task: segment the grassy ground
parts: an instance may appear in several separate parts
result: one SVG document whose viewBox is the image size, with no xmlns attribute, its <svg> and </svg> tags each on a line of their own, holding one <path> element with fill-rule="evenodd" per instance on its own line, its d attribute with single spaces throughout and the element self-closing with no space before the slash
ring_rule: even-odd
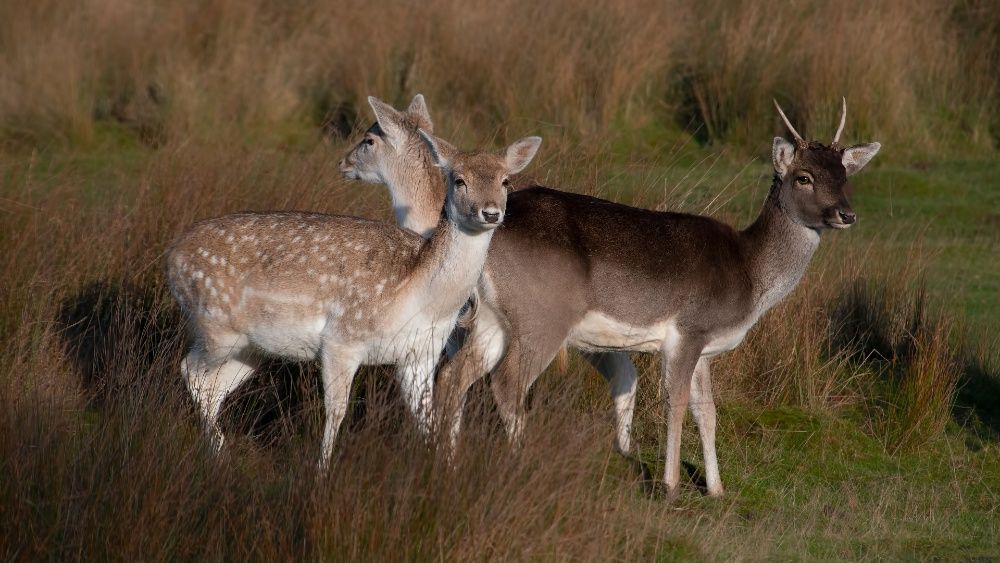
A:
<svg viewBox="0 0 1000 563">
<path fill-rule="evenodd" d="M 388 217 L 387 199 L 378 189 L 342 181 L 334 169 L 342 146 L 302 145 L 236 149 L 149 149 L 112 127 L 96 144 L 84 150 L 57 149 L 8 153 L 3 170 L 8 264 L 20 267 L 5 290 L 3 331 L 10 369 L 4 379 L 4 550 L 12 558 L 103 556 L 118 558 L 340 556 L 550 558 L 962 558 L 997 555 L 1000 500 L 1000 385 L 996 358 L 997 262 L 989 257 L 997 164 L 991 161 L 875 166 L 857 178 L 854 202 L 862 223 L 849 231 L 828 236 L 803 286 L 753 332 L 745 345 L 714 365 L 720 408 L 719 448 L 727 498 L 710 500 L 699 492 L 701 458 L 696 432 L 686 429 L 683 458 L 691 480 L 673 504 L 648 495 L 631 464 L 610 451 L 611 407 L 604 383 L 579 361 L 544 377 L 534 396 L 528 443 L 520 453 L 504 446 L 488 396 L 476 390 L 481 416 L 471 418 L 469 443 L 451 477 L 441 477 L 440 460 L 418 443 L 385 376 L 372 371 L 356 390 L 357 406 L 340 449 L 336 476 L 317 481 L 311 469 L 320 413 L 314 370 L 278 365 L 230 406 L 229 427 L 236 444 L 220 464 L 207 455 L 175 371 L 183 340 L 175 310 L 163 290 L 158 258 L 168 233 L 205 214 L 244 208 L 302 207 Z M 710 213 L 744 225 L 753 217 L 769 184 L 768 166 L 758 159 L 690 145 L 665 145 L 598 170 L 560 169 L 572 187 L 639 204 Z M 663 469 L 656 361 L 637 356 L 643 375 L 635 434 L 643 460 L 657 476 Z M 945 378 L 943 418 L 930 430 L 907 418 L 906 382 L 924 372 Z M 941 332 L 950 371 L 904 351 L 911 335 L 926 347 Z M 941 329 L 938 313 L 910 322 L 920 287 L 907 272 L 926 275 L 929 301 L 952 329 Z M 865 322 L 850 328 L 857 313 Z"/>
</svg>

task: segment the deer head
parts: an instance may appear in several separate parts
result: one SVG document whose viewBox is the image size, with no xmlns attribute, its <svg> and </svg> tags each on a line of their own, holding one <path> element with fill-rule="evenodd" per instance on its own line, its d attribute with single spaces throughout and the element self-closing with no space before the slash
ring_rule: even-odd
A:
<svg viewBox="0 0 1000 563">
<path fill-rule="evenodd" d="M 405 182 L 409 171 L 412 166 L 412 157 L 408 152 L 412 148 L 420 149 L 422 141 L 415 131 L 419 128 L 432 133 L 433 125 L 424 98 L 420 93 L 413 98 L 406 112 L 401 112 L 374 97 L 369 96 L 368 101 L 376 117 L 376 121 L 365 133 L 360 142 L 353 146 L 340 162 L 340 170 L 346 177 L 370 183 L 382 183 Z"/>
<path fill-rule="evenodd" d="M 829 228 L 846 229 L 856 222 L 857 218 L 848 199 L 849 188 L 848 177 L 861 170 L 879 152 L 880 144 L 876 142 L 842 147 L 839 141 L 846 119 L 846 98 L 843 103 L 840 125 L 830 145 L 825 145 L 817 141 L 807 141 L 796 131 L 776 101 L 775 106 L 794 139 L 794 144 L 781 137 L 773 138 L 772 157 L 776 176 L 775 187 L 779 204 L 794 220 L 807 227 L 817 230 Z"/>
<path fill-rule="evenodd" d="M 502 155 L 485 152 L 465 153 L 422 129 L 417 131 L 429 148 L 435 164 L 444 171 L 447 184 L 447 194 L 444 208 L 449 217 L 464 230 L 471 232 L 479 232 L 497 227 L 502 221 L 506 206 L 506 195 L 510 184 L 509 176 L 520 172 L 531 162 L 542 140 L 540 137 L 527 137 L 511 144 Z"/>
</svg>

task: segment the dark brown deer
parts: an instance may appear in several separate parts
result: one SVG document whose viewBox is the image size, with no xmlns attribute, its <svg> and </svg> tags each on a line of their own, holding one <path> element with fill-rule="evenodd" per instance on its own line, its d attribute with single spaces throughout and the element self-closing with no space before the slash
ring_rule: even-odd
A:
<svg viewBox="0 0 1000 563">
<path fill-rule="evenodd" d="M 880 149 L 879 143 L 843 146 L 839 142 L 846 118 L 846 101 L 840 125 L 831 145 L 803 139 L 777 107 L 795 142 L 778 137 L 773 144 L 774 182 L 758 219 L 742 232 L 709 217 L 633 208 L 596 198 L 538 187 L 509 194 L 506 222 L 494 238 L 478 290 L 480 306 L 469 340 L 439 374 L 440 404 L 452 409 L 451 419 L 458 419 L 464 395 L 471 384 L 492 369 L 492 391 L 511 437 L 517 439 L 524 425 L 526 393 L 563 344 L 587 351 L 636 351 L 662 354 L 662 377 L 668 426 L 664 483 L 675 494 L 679 484 L 681 426 L 689 404 L 699 429 L 705 460 L 708 492 L 715 497 L 723 493 L 715 449 L 716 414 L 708 366 L 712 357 L 735 348 L 762 315 L 794 289 L 803 275 L 817 247 L 823 230 L 849 228 L 857 218 L 847 198 L 848 177 L 862 169 Z M 622 402 L 634 402 L 634 391 L 621 394 Z M 626 432 L 626 454 L 628 428 L 619 417 L 619 432 Z"/>
</svg>

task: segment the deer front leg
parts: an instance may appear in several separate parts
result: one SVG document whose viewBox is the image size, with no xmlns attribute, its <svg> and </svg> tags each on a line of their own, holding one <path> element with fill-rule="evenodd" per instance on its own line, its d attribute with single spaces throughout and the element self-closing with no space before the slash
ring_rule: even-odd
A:
<svg viewBox="0 0 1000 563">
<path fill-rule="evenodd" d="M 352 382 L 360 363 L 358 355 L 349 350 L 333 345 L 324 345 L 321 352 L 322 362 L 322 377 L 325 414 L 325 420 L 319 465 L 321 470 L 327 469 L 331 458 L 336 437 L 348 407 Z"/>
<path fill-rule="evenodd" d="M 550 335 L 544 338 L 540 336 L 530 339 L 515 339 L 509 343 L 506 354 L 495 369 L 492 378 L 491 386 L 498 410 L 508 432 L 508 437 L 513 444 L 520 444 L 525 424 L 528 392 L 534 383 L 558 352 L 563 340 Z M 565 337 L 565 333 L 554 332 L 554 334 Z"/>
<path fill-rule="evenodd" d="M 713 396 L 710 372 L 710 360 L 706 358 L 701 358 L 696 365 L 691 390 L 691 398 L 690 407 L 699 430 L 705 464 L 706 483 L 709 496 L 718 497 L 723 495 L 724 491 L 719 471 L 715 445 L 716 417 L 716 409 Z"/>
<path fill-rule="evenodd" d="M 691 383 L 695 367 L 699 359 L 702 347 L 691 342 L 682 341 L 672 349 L 665 349 L 661 357 L 662 375 L 661 384 L 665 397 L 665 411 L 667 422 L 667 438 L 664 480 L 671 498 L 679 492 L 681 433 L 684 419 L 688 405 Z"/>
<path fill-rule="evenodd" d="M 436 365 L 436 357 L 431 354 L 418 354 L 414 358 L 398 367 L 396 373 L 403 397 L 408 409 L 418 422 L 418 426 L 421 432 L 425 437 L 429 437 L 432 429 L 433 417 L 434 369 Z"/>
<path fill-rule="evenodd" d="M 498 325 L 478 321 L 467 336 L 463 346 L 441 366 L 435 388 L 435 408 L 442 423 L 448 425 L 449 433 L 448 439 L 451 452 L 455 450 L 461 429 L 463 412 L 469 388 L 496 365 L 506 350 L 506 336 Z"/>
</svg>

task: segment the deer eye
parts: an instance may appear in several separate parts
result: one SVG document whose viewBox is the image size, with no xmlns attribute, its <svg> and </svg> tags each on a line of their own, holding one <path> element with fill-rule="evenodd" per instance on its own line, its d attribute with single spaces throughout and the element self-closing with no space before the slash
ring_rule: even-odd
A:
<svg viewBox="0 0 1000 563">
<path fill-rule="evenodd" d="M 799 175 L 795 180 L 797 184 L 805 186 L 811 183 L 811 179 L 807 176 L 803 175 Z"/>
<path fill-rule="evenodd" d="M 458 187 L 464 187 L 466 186 L 466 182 L 461 178 L 456 178 L 455 181 L 455 185 Z"/>
<path fill-rule="evenodd" d="M 369 137 L 367 137 L 363 139 L 362 144 L 364 145 L 371 146 L 374 144 L 374 140 Z"/>
</svg>

